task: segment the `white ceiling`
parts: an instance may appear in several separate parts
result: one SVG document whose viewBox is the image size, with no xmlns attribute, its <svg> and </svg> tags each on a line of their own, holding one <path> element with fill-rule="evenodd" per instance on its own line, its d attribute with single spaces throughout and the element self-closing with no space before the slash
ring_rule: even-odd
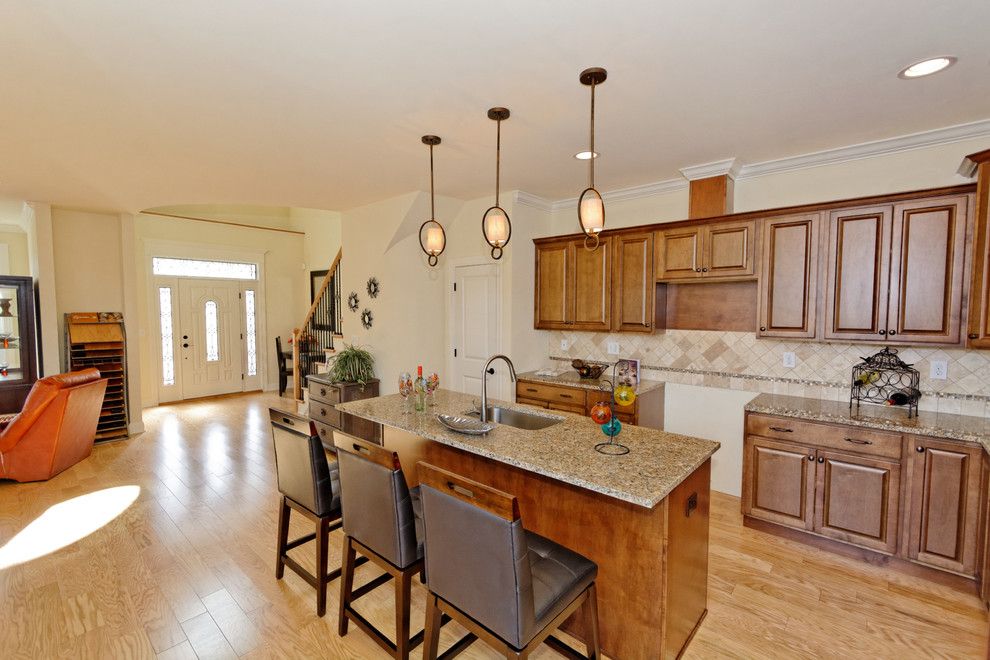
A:
<svg viewBox="0 0 990 660">
<path fill-rule="evenodd" d="M 554 199 L 573 197 L 586 185 L 586 164 L 572 159 L 587 143 L 588 92 L 576 79 L 585 66 L 604 65 L 610 73 L 598 96 L 599 188 L 614 189 L 675 177 L 680 167 L 734 156 L 749 163 L 990 118 L 990 3 L 985 0 L 844 0 L 785 2 L 771 0 L 580 2 L 561 0 L 378 2 L 204 0 L 0 0 L 0 195 L 62 204 L 133 211 L 167 204 L 236 203 L 342 209 L 428 186 L 427 151 L 419 136 L 435 132 L 445 140 L 436 150 L 438 194 L 470 199 L 493 189 L 494 125 L 484 114 L 491 105 L 506 105 L 513 115 L 503 126 L 503 185 Z M 898 80 L 897 70 L 918 59 L 942 53 L 959 56 L 958 64 L 933 78 Z"/>
</svg>

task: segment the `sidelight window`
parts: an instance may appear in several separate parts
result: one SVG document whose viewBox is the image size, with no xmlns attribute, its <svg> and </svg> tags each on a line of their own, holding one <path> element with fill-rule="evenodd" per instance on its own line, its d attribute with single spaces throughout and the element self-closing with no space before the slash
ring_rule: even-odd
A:
<svg viewBox="0 0 990 660">
<path fill-rule="evenodd" d="M 218 307 L 216 301 L 206 301 L 204 310 L 205 328 L 206 362 L 215 362 L 219 361 L 219 344 L 218 321 Z"/>
<path fill-rule="evenodd" d="M 171 287 L 160 287 L 159 292 L 162 365 L 162 383 L 166 386 L 175 385 L 175 373 L 173 339 Z"/>
<path fill-rule="evenodd" d="M 256 326 L 255 299 L 255 294 L 254 290 L 247 289 L 244 294 L 245 304 L 246 328 L 247 370 L 247 376 L 257 376 Z"/>
</svg>

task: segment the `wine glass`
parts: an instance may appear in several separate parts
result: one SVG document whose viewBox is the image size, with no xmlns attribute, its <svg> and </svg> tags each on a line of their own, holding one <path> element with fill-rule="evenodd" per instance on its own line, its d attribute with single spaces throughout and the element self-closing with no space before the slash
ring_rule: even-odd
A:
<svg viewBox="0 0 990 660">
<path fill-rule="evenodd" d="M 426 387 L 428 406 L 432 407 L 436 405 L 434 392 L 439 388 L 439 375 L 434 371 L 426 380 Z"/>
<path fill-rule="evenodd" d="M 410 401 L 409 397 L 413 392 L 413 382 L 411 374 L 404 372 L 399 376 L 399 392 L 404 401 L 404 405 L 403 414 L 410 414 Z"/>
</svg>

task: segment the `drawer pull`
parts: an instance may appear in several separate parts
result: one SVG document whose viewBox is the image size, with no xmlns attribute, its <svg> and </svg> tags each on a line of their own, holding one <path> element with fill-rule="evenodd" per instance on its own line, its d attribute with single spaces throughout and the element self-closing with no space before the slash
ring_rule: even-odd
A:
<svg viewBox="0 0 990 660">
<path fill-rule="evenodd" d="M 569 399 L 573 398 L 572 395 L 568 394 L 560 393 L 562 394 L 559 394 L 560 397 L 565 399 Z"/>
<path fill-rule="evenodd" d="M 524 389 L 528 392 L 535 393 L 539 391 L 535 388 L 532 388 L 528 387 Z"/>
<path fill-rule="evenodd" d="M 320 411 L 321 416 L 325 416 L 324 417 L 327 415 L 327 411 L 325 408 L 321 408 Z"/>
<path fill-rule="evenodd" d="M 872 445 L 873 443 L 872 441 L 847 437 L 843 440 L 850 443 L 860 445 Z"/>
<path fill-rule="evenodd" d="M 769 429 L 772 431 L 784 433 L 792 433 L 793 431 L 794 430 L 788 428 L 775 426 L 769 426 Z"/>
<path fill-rule="evenodd" d="M 321 388 L 320 390 L 320 394 L 321 396 L 325 396 L 327 395 L 327 391 L 326 388 Z"/>
</svg>

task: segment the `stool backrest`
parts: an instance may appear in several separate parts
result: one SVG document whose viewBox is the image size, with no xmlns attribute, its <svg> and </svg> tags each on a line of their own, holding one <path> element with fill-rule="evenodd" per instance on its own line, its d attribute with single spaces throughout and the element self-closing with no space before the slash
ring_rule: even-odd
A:
<svg viewBox="0 0 990 660">
<path fill-rule="evenodd" d="M 337 448 L 340 474 L 344 532 L 398 567 L 404 569 L 419 559 L 412 502 L 397 454 L 378 445 L 354 438 L 349 438 Z"/>
<path fill-rule="evenodd" d="M 334 495 L 339 492 L 339 484 L 335 483 L 335 471 L 331 471 L 322 442 L 316 434 L 310 420 L 297 414 L 271 408 L 270 413 L 275 455 L 278 489 L 284 495 L 300 504 L 319 516 L 328 515 L 334 507 Z"/>
<path fill-rule="evenodd" d="M 417 464 L 423 510 L 426 573 L 429 590 L 490 629 L 504 640 L 514 645 L 527 638 L 535 623 L 532 580 L 526 535 L 520 518 L 517 499 L 511 495 L 425 463 Z"/>
</svg>

